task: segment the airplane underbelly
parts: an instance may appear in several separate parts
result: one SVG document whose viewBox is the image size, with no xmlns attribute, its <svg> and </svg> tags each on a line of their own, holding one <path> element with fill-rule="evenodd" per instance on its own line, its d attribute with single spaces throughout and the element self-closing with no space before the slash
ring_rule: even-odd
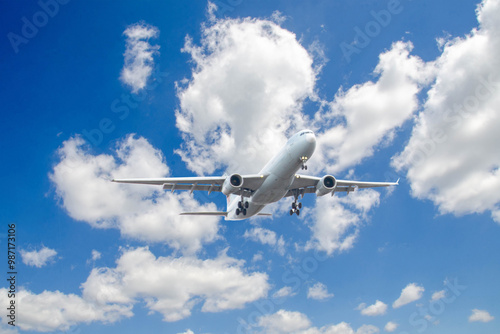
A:
<svg viewBox="0 0 500 334">
<path fill-rule="evenodd" d="M 271 174 L 257 191 L 253 194 L 252 198 L 252 202 L 263 205 L 275 202 L 280 200 L 288 191 L 290 185 L 293 179 L 284 179 L 277 176 L 273 174 Z"/>
</svg>

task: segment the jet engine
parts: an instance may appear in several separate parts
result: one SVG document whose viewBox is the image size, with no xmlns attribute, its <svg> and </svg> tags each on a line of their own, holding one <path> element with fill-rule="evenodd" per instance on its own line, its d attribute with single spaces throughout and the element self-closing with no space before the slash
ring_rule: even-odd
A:
<svg viewBox="0 0 500 334">
<path fill-rule="evenodd" d="M 337 183 L 336 178 L 330 175 L 326 175 L 321 178 L 318 182 L 316 186 L 316 195 L 319 196 L 323 196 L 331 192 L 335 189 Z"/>
<path fill-rule="evenodd" d="M 231 174 L 231 175 L 227 177 L 222 186 L 222 193 L 227 196 L 236 192 L 242 187 L 244 181 L 241 175 L 237 174 Z"/>
</svg>

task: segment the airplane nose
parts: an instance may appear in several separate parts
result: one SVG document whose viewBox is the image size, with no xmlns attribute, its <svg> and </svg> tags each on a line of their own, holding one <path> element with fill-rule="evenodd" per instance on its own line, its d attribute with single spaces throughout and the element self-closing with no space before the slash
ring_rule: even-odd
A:
<svg viewBox="0 0 500 334">
<path fill-rule="evenodd" d="M 316 143 L 316 139 L 314 134 L 312 133 L 310 133 L 306 135 L 306 140 L 307 142 L 313 144 L 311 143 Z"/>
</svg>

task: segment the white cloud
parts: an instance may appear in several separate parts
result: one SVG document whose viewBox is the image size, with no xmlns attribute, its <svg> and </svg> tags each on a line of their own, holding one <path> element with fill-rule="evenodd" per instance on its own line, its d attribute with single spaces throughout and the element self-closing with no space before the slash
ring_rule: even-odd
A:
<svg viewBox="0 0 500 334">
<path fill-rule="evenodd" d="M 218 168 L 226 169 L 230 172 L 257 173 L 264 165 L 285 143 L 289 134 L 304 127 L 304 116 L 301 112 L 302 100 L 314 95 L 315 72 L 313 66 L 313 59 L 297 40 L 296 35 L 280 27 L 272 21 L 256 19 L 227 19 L 214 21 L 213 25 L 204 27 L 201 46 L 195 46 L 189 37 L 183 50 L 190 54 L 195 64 L 192 78 L 179 84 L 178 95 L 180 102 L 180 109 L 176 112 L 177 126 L 183 134 L 184 142 L 181 149 L 177 151 L 190 169 L 198 174 L 211 174 Z"/>
<path fill-rule="evenodd" d="M 257 227 L 250 230 L 245 230 L 244 237 L 256 242 L 258 242 L 272 246 L 274 246 L 276 250 L 279 254 L 284 255 L 285 251 L 285 242 L 282 235 L 278 239 L 275 232 L 264 228 L 263 228 Z"/>
<path fill-rule="evenodd" d="M 306 245 L 306 249 L 316 249 L 331 254 L 336 251 L 341 252 L 352 248 L 359 232 L 359 228 L 362 220 L 366 218 L 368 211 L 373 207 L 378 205 L 380 193 L 374 190 L 368 190 L 355 191 L 347 196 L 324 196 L 316 199 L 316 207 L 309 212 L 310 219 L 309 224 L 312 231 L 312 236 Z"/>
<path fill-rule="evenodd" d="M 425 290 L 423 286 L 418 286 L 418 285 L 414 283 L 410 283 L 404 288 L 403 289 L 400 296 L 393 304 L 393 308 L 398 308 L 421 298 Z"/>
<path fill-rule="evenodd" d="M 82 284 L 84 298 L 100 304 L 107 304 L 114 303 L 127 304 L 134 303 L 141 299 L 146 302 L 146 307 L 163 315 L 165 321 L 175 321 L 188 317 L 195 305 L 202 302 L 201 312 L 218 312 L 226 310 L 242 308 L 245 304 L 266 296 L 269 289 L 268 278 L 266 274 L 258 272 L 247 274 L 243 269 L 244 262 L 227 256 L 224 251 L 214 259 L 201 260 L 193 257 L 155 257 L 146 247 L 134 249 L 126 250 L 118 260 L 116 268 L 94 268 L 85 283 Z"/>
<path fill-rule="evenodd" d="M 312 326 L 311 322 L 307 316 L 303 313 L 284 310 L 282 309 L 275 313 L 270 315 L 263 316 L 258 319 L 258 325 L 262 331 L 258 333 L 275 334 L 371 334 L 378 333 L 379 329 L 372 325 L 363 325 L 355 332 L 348 323 L 342 322 L 336 325 L 327 325 L 320 328 Z"/>
<path fill-rule="evenodd" d="M 287 286 L 285 286 L 273 294 L 273 298 L 282 298 L 296 295 L 296 293 L 294 293 L 291 287 Z"/>
<path fill-rule="evenodd" d="M 131 88 L 133 93 L 136 93 L 145 87 L 149 78 L 152 73 L 154 65 L 154 60 L 153 55 L 159 53 L 159 45 L 150 45 L 149 40 L 158 37 L 160 31 L 156 27 L 143 23 L 137 23 L 130 26 L 123 33 L 126 37 L 126 50 L 124 54 L 124 66 L 121 72 L 120 80 Z"/>
<path fill-rule="evenodd" d="M 418 109 L 418 100 L 417 96 L 424 84 L 433 78 L 433 67 L 425 63 L 418 57 L 409 55 L 414 46 L 409 42 L 395 42 L 389 50 L 379 56 L 379 62 L 373 74 L 380 77 L 376 82 L 369 81 L 362 84 L 355 85 L 346 91 L 341 88 L 337 93 L 334 100 L 330 106 L 331 110 L 327 112 L 320 111 L 316 116 L 317 127 L 323 129 L 317 133 L 318 146 L 317 154 L 314 158 L 319 169 L 324 169 L 329 173 L 337 173 L 361 162 L 363 158 L 373 155 L 375 146 L 392 141 L 396 129 L 402 125 Z"/>
<path fill-rule="evenodd" d="M 473 308 L 472 313 L 469 317 L 469 322 L 489 322 L 495 319 L 494 318 L 494 317 L 489 314 L 489 312 L 485 310 L 474 309 Z"/>
<path fill-rule="evenodd" d="M 361 303 L 356 309 L 360 310 L 362 315 L 371 316 L 378 316 L 383 315 L 386 313 L 387 309 L 387 304 L 383 303 L 382 301 L 376 300 L 376 302 L 370 306 L 366 306 L 366 304 L 365 303 Z"/>
<path fill-rule="evenodd" d="M 438 207 L 441 214 L 452 213 L 458 216 L 465 214 L 491 212 L 492 218 L 500 224 L 500 157 L 497 144 L 500 140 L 500 116 L 498 112 L 500 105 L 500 58 L 496 56 L 500 53 L 500 0 L 485 0 L 478 6 L 477 15 L 480 26 L 465 37 L 452 39 L 446 42 L 442 55 L 436 60 L 437 78 L 428 93 L 428 97 L 423 110 L 418 117 L 408 144 L 400 154 L 393 158 L 393 164 L 397 169 L 407 169 L 407 177 L 411 184 L 412 195 L 420 199 L 431 199 Z"/>
<path fill-rule="evenodd" d="M 434 292 L 431 298 L 431 301 L 434 301 L 439 300 L 445 297 L 446 292 L 445 290 L 441 290 L 441 291 Z"/>
<path fill-rule="evenodd" d="M 187 331 L 182 333 L 177 333 L 180 334 L 194 334 L 194 332 L 192 330 L 188 329 Z"/>
<path fill-rule="evenodd" d="M 101 254 L 100 252 L 96 250 L 92 250 L 92 260 L 95 261 L 101 258 Z"/>
<path fill-rule="evenodd" d="M 328 293 L 328 289 L 327 289 L 326 285 L 323 284 L 319 282 L 314 285 L 308 289 L 307 297 L 308 299 L 323 300 L 333 297 L 335 295 L 332 293 Z"/>
<path fill-rule="evenodd" d="M 146 139 L 130 135 L 119 143 L 113 155 L 91 155 L 90 149 L 80 137 L 72 138 L 64 142 L 62 147 L 57 151 L 60 161 L 49 176 L 55 187 L 56 193 L 69 215 L 76 220 L 84 221 L 97 228 L 118 228 L 124 237 L 153 242 L 166 242 L 169 246 L 187 253 L 192 253 L 200 249 L 203 243 L 211 242 L 217 238 L 218 224 L 219 219 L 215 217 L 198 218 L 178 215 L 182 211 L 193 211 L 197 210 L 216 211 L 215 204 L 202 205 L 186 192 L 174 193 L 167 192 L 158 186 L 147 186 L 113 183 L 109 181 L 114 178 L 151 177 L 161 177 L 167 174 L 169 170 L 160 151 L 152 147 Z"/>
<path fill-rule="evenodd" d="M 52 332 L 53 331 L 67 331 L 71 327 L 81 323 L 87 323 L 98 321 L 105 323 L 113 323 L 124 317 L 132 317 L 131 305 L 104 304 L 94 303 L 74 294 L 65 294 L 59 291 L 44 291 L 39 294 L 35 294 L 30 291 L 21 289 L 16 295 L 16 301 L 22 311 L 22 317 L 19 317 L 17 324 L 21 330 L 30 331 Z M 0 304 L 5 305 L 9 302 L 7 290 L 2 288 L 0 291 Z"/>
<path fill-rule="evenodd" d="M 54 250 L 44 246 L 39 250 L 28 251 L 24 250 L 19 251 L 22 258 L 23 263 L 29 266 L 33 266 L 39 268 L 43 267 L 50 261 L 54 259 L 57 254 L 58 253 Z"/>
<path fill-rule="evenodd" d="M 398 325 L 397 323 L 390 321 L 385 325 L 384 330 L 387 332 L 393 332 L 397 329 Z"/>
</svg>

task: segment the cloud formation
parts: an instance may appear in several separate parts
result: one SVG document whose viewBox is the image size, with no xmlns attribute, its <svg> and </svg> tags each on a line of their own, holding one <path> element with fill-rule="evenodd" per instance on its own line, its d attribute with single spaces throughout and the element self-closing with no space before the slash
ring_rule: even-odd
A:
<svg viewBox="0 0 500 334">
<path fill-rule="evenodd" d="M 494 318 L 494 317 L 490 315 L 488 311 L 485 310 L 473 309 L 471 314 L 468 319 L 470 323 L 471 322 L 489 322 L 495 319 Z"/>
<path fill-rule="evenodd" d="M 158 54 L 159 46 L 150 44 L 148 40 L 157 38 L 159 34 L 158 28 L 141 22 L 129 26 L 123 33 L 126 37 L 126 50 L 124 54 L 124 65 L 119 79 L 125 84 L 130 87 L 133 93 L 136 93 L 145 87 L 153 71 L 154 65 L 154 60 L 153 55 Z"/>
<path fill-rule="evenodd" d="M 33 266 L 39 268 L 43 267 L 50 261 L 54 259 L 58 252 L 45 246 L 39 250 L 27 251 L 21 249 L 19 252 L 21 256 L 23 263 L 29 266 Z"/>
<path fill-rule="evenodd" d="M 212 25 L 204 26 L 201 46 L 196 46 L 189 37 L 183 50 L 190 54 L 195 65 L 192 77 L 179 84 L 178 94 L 180 109 L 176 111 L 177 126 L 183 134 L 184 143 L 178 152 L 189 168 L 197 174 L 211 174 L 217 169 L 224 169 L 241 173 L 256 173 L 285 143 L 288 135 L 304 127 L 304 116 L 301 112 L 303 99 L 314 95 L 315 72 L 312 58 L 306 50 L 297 40 L 295 34 L 282 28 L 272 21 L 257 19 L 228 19 L 215 21 Z"/>
<path fill-rule="evenodd" d="M 361 303 L 356 309 L 360 310 L 362 315 L 371 316 L 378 316 L 383 315 L 386 313 L 387 309 L 387 304 L 384 303 L 378 300 L 373 304 L 368 306 L 364 303 Z"/>
<path fill-rule="evenodd" d="M 372 334 L 379 333 L 379 329 L 372 325 L 363 325 L 355 332 L 348 323 L 342 322 L 336 325 L 326 325 L 320 328 L 312 326 L 310 319 L 304 314 L 299 312 L 289 311 L 282 309 L 273 314 L 263 316 L 258 319 L 259 333 L 274 334 L 327 334 L 331 333 L 340 334 Z"/>
<path fill-rule="evenodd" d="M 405 305 L 417 300 L 421 298 L 425 290 L 423 286 L 420 286 L 415 283 L 410 283 L 404 288 L 403 289 L 400 296 L 393 304 L 393 308 L 398 308 Z"/>
<path fill-rule="evenodd" d="M 500 58 L 495 56 L 500 53 L 500 36 L 498 32 L 500 24 L 500 0 L 485 0 L 478 6 L 477 13 L 479 27 L 463 38 L 450 39 L 445 43 L 443 53 L 435 62 L 437 78 L 429 91 L 423 110 L 418 116 L 410 140 L 402 152 L 394 158 L 393 164 L 396 168 L 407 171 L 407 177 L 411 184 L 412 195 L 420 199 L 431 199 L 441 214 L 452 213 L 458 216 L 466 214 L 490 212 L 493 219 L 500 224 L 500 168 L 500 158 L 497 144 L 500 140 L 500 113 Z"/>
<path fill-rule="evenodd" d="M 334 294 L 332 293 L 328 293 L 328 291 L 327 286 L 322 283 L 318 282 L 308 289 L 307 298 L 310 299 L 321 300 L 325 300 L 334 296 Z"/>
<path fill-rule="evenodd" d="M 73 219 L 86 222 L 95 228 L 117 228 L 126 237 L 151 242 L 164 242 L 174 249 L 187 253 L 197 252 L 205 244 L 217 239 L 218 217 L 206 217 L 202 219 L 178 215 L 182 211 L 193 211 L 197 210 L 216 211 L 215 204 L 201 204 L 186 192 L 172 193 L 164 191 L 161 187 L 111 183 L 112 178 L 147 177 L 161 177 L 167 175 L 169 170 L 160 151 L 154 148 L 146 139 L 130 135 L 118 143 L 113 155 L 102 154 L 94 155 L 81 137 L 72 138 L 64 142 L 57 152 L 60 161 L 54 166 L 53 171 L 49 176 L 55 187 L 56 194 L 64 208 Z"/>
</svg>

